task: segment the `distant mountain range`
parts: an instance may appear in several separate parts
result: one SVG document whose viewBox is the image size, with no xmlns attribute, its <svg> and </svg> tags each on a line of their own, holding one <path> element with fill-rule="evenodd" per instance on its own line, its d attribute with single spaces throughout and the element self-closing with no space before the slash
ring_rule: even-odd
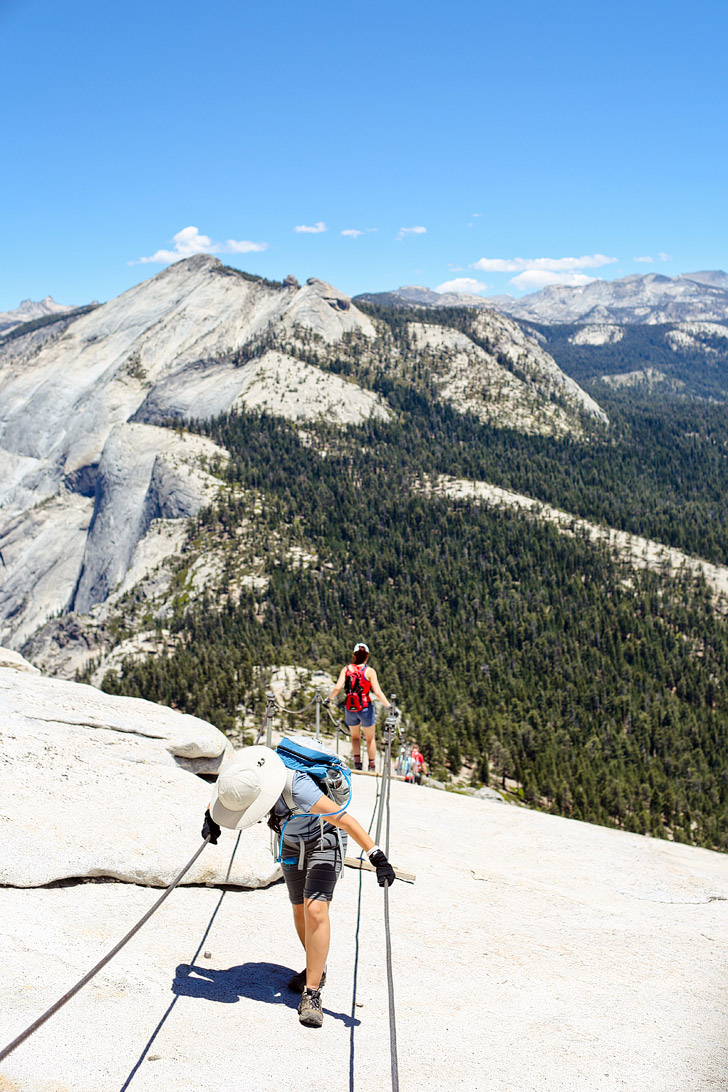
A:
<svg viewBox="0 0 728 1092">
<path fill-rule="evenodd" d="M 15 328 L 26 323 L 49 316 L 62 314 L 76 310 L 76 305 L 64 305 L 57 303 L 51 296 L 47 296 L 41 301 L 34 301 L 30 299 L 26 299 L 21 302 L 18 308 L 7 312 L 0 312 L 0 334 L 6 334 Z"/>
<path fill-rule="evenodd" d="M 506 295 L 483 297 L 462 293 L 439 293 L 422 286 L 407 286 L 384 293 L 366 293 L 355 297 L 356 301 L 398 307 L 483 307 L 501 311 L 517 319 L 546 324 L 567 323 L 637 325 L 703 321 L 728 323 L 728 274 L 720 270 L 689 273 L 673 278 L 657 274 L 633 275 L 612 281 L 598 280 L 584 286 L 573 287 L 553 285 L 519 299 Z"/>
</svg>

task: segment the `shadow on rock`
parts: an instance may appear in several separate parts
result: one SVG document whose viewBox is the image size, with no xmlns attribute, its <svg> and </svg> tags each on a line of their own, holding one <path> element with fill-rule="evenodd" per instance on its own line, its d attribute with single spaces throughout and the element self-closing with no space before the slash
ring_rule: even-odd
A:
<svg viewBox="0 0 728 1092">
<path fill-rule="evenodd" d="M 228 1004 L 236 1003 L 242 996 L 258 1002 L 282 1005 L 295 1010 L 300 1000 L 299 996 L 288 989 L 287 982 L 296 971 L 277 964 L 262 962 L 251 962 L 225 969 L 218 969 L 186 964 L 179 964 L 171 990 L 178 996 L 190 997 Z M 343 1022 L 348 1028 L 361 1022 L 346 1014 L 334 1012 L 324 1007 L 324 1013 Z"/>
</svg>

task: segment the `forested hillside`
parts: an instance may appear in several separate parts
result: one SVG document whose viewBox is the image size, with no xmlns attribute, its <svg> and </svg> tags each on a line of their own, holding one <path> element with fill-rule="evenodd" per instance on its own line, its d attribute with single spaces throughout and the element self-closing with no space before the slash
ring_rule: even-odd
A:
<svg viewBox="0 0 728 1092">
<path fill-rule="evenodd" d="M 583 819 L 728 850 L 728 713 L 725 688 L 728 628 L 707 587 L 629 568 L 603 549 L 517 513 L 432 496 L 428 483 L 439 473 L 494 482 L 586 517 L 639 533 L 722 563 L 728 562 L 728 427 L 723 406 L 612 395 L 602 402 L 613 424 L 609 431 L 595 427 L 582 441 L 529 436 L 497 429 L 432 399 L 427 378 L 379 373 L 356 376 L 386 397 L 397 418 L 338 431 L 319 425 L 303 434 L 279 418 L 234 412 L 198 428 L 231 453 L 226 495 L 196 518 L 190 540 L 227 553 L 231 565 L 218 590 L 195 603 L 180 594 L 172 627 L 179 644 L 167 656 L 132 662 L 106 678 L 105 688 L 174 704 L 229 729 L 242 709 L 259 709 L 266 683 L 260 664 L 298 663 L 335 671 L 356 639 L 368 639 L 383 686 L 398 693 L 410 725 L 437 773 L 458 773 L 466 760 L 477 783 L 505 777 L 518 781 L 525 802 Z M 265 590 L 233 587 L 233 561 L 242 525 L 267 555 Z"/>
<path fill-rule="evenodd" d="M 595 397 L 604 399 L 604 385 L 598 382 L 603 376 L 617 377 L 639 372 L 657 375 L 659 385 L 669 392 L 697 398 L 725 400 L 728 396 L 728 326 L 715 323 L 697 323 L 591 327 L 586 330 L 576 325 L 543 325 L 524 323 L 525 329 L 539 337 L 562 369 L 580 384 L 586 384 Z M 606 339 L 600 344 L 600 335 Z"/>
</svg>

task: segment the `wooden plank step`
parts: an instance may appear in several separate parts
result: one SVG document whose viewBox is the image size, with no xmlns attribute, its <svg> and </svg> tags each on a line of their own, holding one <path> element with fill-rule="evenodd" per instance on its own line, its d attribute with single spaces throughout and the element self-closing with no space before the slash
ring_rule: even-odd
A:
<svg viewBox="0 0 728 1092">
<path fill-rule="evenodd" d="M 384 776 L 376 771 L 360 770 L 350 769 L 350 774 L 358 776 L 381 777 Z M 397 775 L 393 773 L 391 775 L 391 780 L 401 781 L 405 781 L 405 777 L 402 775 Z"/>
<path fill-rule="evenodd" d="M 346 866 L 360 870 L 373 871 L 377 871 L 366 858 L 358 858 L 346 857 L 344 862 Z M 414 883 L 416 879 L 415 874 L 403 871 L 395 867 L 394 869 L 396 877 L 401 880 L 408 883 Z"/>
</svg>

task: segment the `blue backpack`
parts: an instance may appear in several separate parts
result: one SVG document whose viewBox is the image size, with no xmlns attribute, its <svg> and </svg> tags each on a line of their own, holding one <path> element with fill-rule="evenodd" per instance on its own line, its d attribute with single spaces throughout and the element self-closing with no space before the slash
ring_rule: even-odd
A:
<svg viewBox="0 0 728 1092">
<path fill-rule="evenodd" d="M 316 814 L 296 808 L 292 795 L 293 776 L 297 772 L 303 772 L 312 777 L 323 793 L 340 806 L 339 811 L 332 813 L 337 816 L 345 811 L 351 799 L 351 775 L 348 768 L 339 756 L 317 745 L 305 746 L 285 737 L 276 748 L 276 752 L 287 768 L 288 772 L 282 795 L 290 813 L 283 825 L 279 838 L 277 861 L 290 868 L 297 859 L 302 868 L 305 851 L 304 841 L 300 839 L 300 857 L 282 860 L 281 851 L 285 829 L 292 817 Z M 337 831 L 343 864 L 343 848 L 341 833 Z M 319 815 L 322 840 L 325 817 Z"/>
</svg>

